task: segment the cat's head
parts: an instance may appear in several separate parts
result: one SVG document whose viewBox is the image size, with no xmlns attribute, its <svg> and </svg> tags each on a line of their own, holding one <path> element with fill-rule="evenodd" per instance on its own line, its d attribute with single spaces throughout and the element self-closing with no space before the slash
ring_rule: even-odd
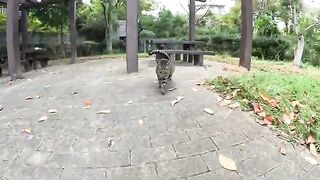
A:
<svg viewBox="0 0 320 180">
<path fill-rule="evenodd" d="M 161 60 L 157 60 L 157 65 L 161 67 L 168 67 L 170 63 L 170 61 L 166 59 L 159 59 Z"/>
</svg>

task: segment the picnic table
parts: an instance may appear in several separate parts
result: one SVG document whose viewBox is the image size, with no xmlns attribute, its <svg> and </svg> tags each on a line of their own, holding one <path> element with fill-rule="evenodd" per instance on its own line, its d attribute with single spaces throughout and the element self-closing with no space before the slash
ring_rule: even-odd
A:
<svg viewBox="0 0 320 180">
<path fill-rule="evenodd" d="M 48 65 L 49 57 L 48 52 L 46 49 L 42 48 L 36 48 L 31 48 L 24 50 L 26 51 L 21 51 L 21 63 L 24 67 L 26 72 L 32 70 L 38 69 L 38 62 L 39 62 L 41 67 L 45 67 Z M 8 66 L 8 57 L 5 55 L 4 55 L 0 57 L 0 76 L 2 76 L 2 69 L 7 68 Z"/>
<path fill-rule="evenodd" d="M 23 53 L 25 57 L 21 60 L 22 63 L 25 67 L 26 71 L 30 71 L 32 69 L 37 69 L 38 67 L 38 62 L 39 62 L 41 67 L 46 67 L 48 64 L 49 58 L 47 49 L 41 48 L 35 47 L 37 48 L 31 48 L 27 49 L 24 51 L 22 51 L 22 55 Z"/>
<path fill-rule="evenodd" d="M 199 49 L 198 45 L 204 44 L 203 42 L 199 41 L 185 41 L 181 40 L 163 39 L 153 39 L 152 38 L 151 43 L 153 45 L 153 49 L 163 50 L 167 53 L 172 57 L 174 56 L 175 60 L 181 60 L 181 55 L 183 55 L 183 60 L 184 62 L 193 63 L 196 65 L 203 65 L 203 56 L 206 55 L 214 55 L 215 53 L 210 51 L 206 51 L 198 50 L 196 49 Z"/>
</svg>

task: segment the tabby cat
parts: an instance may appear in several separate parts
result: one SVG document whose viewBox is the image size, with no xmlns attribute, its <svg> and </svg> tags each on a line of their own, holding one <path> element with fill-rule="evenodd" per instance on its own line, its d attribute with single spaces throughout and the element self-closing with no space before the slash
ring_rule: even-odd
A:
<svg viewBox="0 0 320 180">
<path fill-rule="evenodd" d="M 164 95 L 166 92 L 167 91 L 166 86 L 168 82 L 168 81 L 172 80 L 172 77 L 175 70 L 175 66 L 174 61 L 166 52 L 159 50 L 154 50 L 147 53 L 150 55 L 156 54 L 156 60 L 157 64 L 156 68 L 156 72 L 159 84 L 160 92 Z"/>
</svg>

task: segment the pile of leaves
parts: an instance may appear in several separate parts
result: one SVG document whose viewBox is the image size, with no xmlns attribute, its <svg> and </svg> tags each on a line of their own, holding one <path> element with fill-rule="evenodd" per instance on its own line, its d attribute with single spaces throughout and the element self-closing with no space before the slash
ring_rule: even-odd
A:
<svg viewBox="0 0 320 180">
<path fill-rule="evenodd" d="M 312 152 L 320 151 L 320 82 L 308 77 L 299 75 L 271 73 L 265 72 L 260 72 L 258 73 L 249 73 L 240 76 L 227 78 L 221 77 L 214 78 L 206 83 L 206 86 L 220 94 L 221 98 L 218 99 L 222 105 L 227 105 L 230 107 L 235 107 L 234 104 L 238 103 L 240 108 L 247 111 L 252 111 L 257 118 L 257 122 L 262 125 L 273 127 L 280 131 L 283 135 L 302 144 L 306 144 Z"/>
</svg>

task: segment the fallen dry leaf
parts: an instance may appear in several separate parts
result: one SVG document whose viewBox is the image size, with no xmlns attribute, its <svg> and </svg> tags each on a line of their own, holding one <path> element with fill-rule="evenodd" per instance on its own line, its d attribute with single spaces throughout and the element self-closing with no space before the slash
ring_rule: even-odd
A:
<svg viewBox="0 0 320 180">
<path fill-rule="evenodd" d="M 274 108 L 279 108 L 279 102 L 276 100 L 272 99 L 268 101 L 267 101 L 270 106 Z"/>
<path fill-rule="evenodd" d="M 262 109 L 259 103 L 251 103 L 251 104 L 253 108 L 253 112 L 257 114 L 258 113 L 262 112 Z"/>
<path fill-rule="evenodd" d="M 70 94 L 75 95 L 80 93 L 78 91 L 74 91 Z"/>
<path fill-rule="evenodd" d="M 237 89 L 233 91 L 232 94 L 233 97 L 236 97 L 237 93 L 241 90 L 239 89 Z"/>
<path fill-rule="evenodd" d="M 40 118 L 39 117 L 38 122 L 42 122 L 47 120 L 49 118 L 46 116 L 44 116 Z"/>
<path fill-rule="evenodd" d="M 58 112 L 58 110 L 54 109 L 49 109 L 48 112 L 53 114 Z"/>
<path fill-rule="evenodd" d="M 282 147 L 281 146 L 279 150 L 282 155 L 286 155 L 287 153 L 286 149 Z"/>
<path fill-rule="evenodd" d="M 240 103 L 236 102 L 229 105 L 229 107 L 233 109 L 235 109 L 239 107 L 240 107 Z"/>
<path fill-rule="evenodd" d="M 256 114 L 263 118 L 265 118 L 267 115 L 265 111 L 263 111 L 259 113 Z"/>
<path fill-rule="evenodd" d="M 309 134 L 308 138 L 307 138 L 306 142 L 307 146 L 308 144 L 312 144 L 316 142 L 316 141 L 313 135 Z"/>
<path fill-rule="evenodd" d="M 284 123 L 288 125 L 290 125 L 291 124 L 293 119 L 291 119 L 289 115 L 285 114 L 283 114 L 282 121 Z"/>
<path fill-rule="evenodd" d="M 261 93 L 259 93 L 259 96 L 265 101 L 267 101 L 272 100 L 270 98 L 265 95 Z"/>
<path fill-rule="evenodd" d="M 23 133 L 32 134 L 33 133 L 32 129 L 28 128 L 26 128 L 22 130 Z"/>
<path fill-rule="evenodd" d="M 218 102 L 220 102 L 224 99 L 222 97 L 218 96 L 217 99 Z"/>
<path fill-rule="evenodd" d="M 317 160 L 314 158 L 316 157 L 306 156 L 304 159 L 310 164 L 314 166 L 319 164 Z"/>
<path fill-rule="evenodd" d="M 205 112 L 210 115 L 214 115 L 214 114 L 213 110 L 209 109 L 210 108 L 205 108 L 204 111 Z"/>
<path fill-rule="evenodd" d="M 144 122 L 143 119 L 139 119 L 138 122 L 140 126 L 142 126 Z"/>
<path fill-rule="evenodd" d="M 173 91 L 177 89 L 176 87 L 172 87 L 174 88 L 169 88 L 168 91 Z"/>
<path fill-rule="evenodd" d="M 182 96 L 178 96 L 176 99 L 171 102 L 171 106 L 173 106 L 178 103 L 185 98 Z"/>
<path fill-rule="evenodd" d="M 98 112 L 96 113 L 98 114 L 110 114 L 111 112 L 111 110 L 102 110 Z"/>
<path fill-rule="evenodd" d="M 233 96 L 229 94 L 225 97 L 226 100 L 230 100 L 234 97 Z"/>
<path fill-rule="evenodd" d="M 35 98 L 31 96 L 28 96 L 24 99 L 29 100 L 31 100 Z"/>
<path fill-rule="evenodd" d="M 227 169 L 228 170 L 235 171 L 237 170 L 235 162 L 231 159 L 222 155 L 219 154 L 219 161 L 223 168 Z"/>
<path fill-rule="evenodd" d="M 266 125 L 272 125 L 273 119 L 271 116 L 267 115 L 266 118 L 265 116 L 263 120 Z"/>
<path fill-rule="evenodd" d="M 313 144 L 310 144 L 309 148 L 312 155 L 316 157 L 318 156 L 317 151 L 315 144 L 311 143 Z"/>
<path fill-rule="evenodd" d="M 91 106 L 92 105 L 92 101 L 88 99 L 85 99 L 84 101 L 84 105 L 87 106 Z"/>
<path fill-rule="evenodd" d="M 198 91 L 199 90 L 194 87 L 191 89 L 195 92 L 196 92 Z"/>
<path fill-rule="evenodd" d="M 301 107 L 301 105 L 299 101 L 292 101 L 291 104 L 294 108 L 297 107 Z"/>
<path fill-rule="evenodd" d="M 223 100 L 220 102 L 219 101 L 219 106 L 226 106 L 230 105 L 232 101 L 230 100 L 225 99 Z"/>
</svg>

